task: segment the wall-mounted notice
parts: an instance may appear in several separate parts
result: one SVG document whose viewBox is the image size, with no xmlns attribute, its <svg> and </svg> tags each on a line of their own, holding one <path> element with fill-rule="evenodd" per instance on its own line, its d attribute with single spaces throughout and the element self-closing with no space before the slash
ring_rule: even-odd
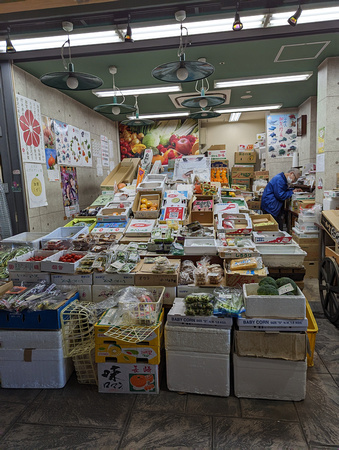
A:
<svg viewBox="0 0 339 450">
<path fill-rule="evenodd" d="M 63 203 L 65 212 L 65 216 L 68 218 L 73 216 L 80 212 L 79 204 L 78 191 L 77 175 L 76 168 L 72 167 L 61 166 L 60 168 Z"/>
<path fill-rule="evenodd" d="M 325 127 L 323 127 L 318 129 L 318 153 L 324 153 L 325 147 Z"/>
<path fill-rule="evenodd" d="M 36 164 L 26 163 L 24 167 L 25 168 L 26 182 L 28 192 L 29 202 L 29 208 L 35 208 L 40 207 L 48 205 L 46 195 L 45 185 L 43 173 L 43 166 L 40 164 Z"/>
<path fill-rule="evenodd" d="M 96 139 L 91 139 L 92 155 L 94 157 L 101 157 L 101 152 L 100 141 Z"/>
<path fill-rule="evenodd" d="M 84 130 L 80 130 L 80 143 L 82 155 L 82 166 L 87 167 L 92 167 L 92 156 L 91 141 L 90 132 Z"/>
<path fill-rule="evenodd" d="M 17 111 L 22 157 L 24 162 L 30 162 L 45 163 L 44 140 L 42 131 L 42 127 L 40 107 L 39 103 L 20 95 L 16 95 Z"/>
<path fill-rule="evenodd" d="M 267 142 L 268 156 L 273 158 L 278 157 L 286 157 L 293 156 L 293 152 L 297 151 L 297 120 L 295 114 L 270 114 L 267 118 L 267 134 L 266 132 Z"/>
<path fill-rule="evenodd" d="M 108 139 L 106 136 L 102 135 L 100 136 L 101 146 L 102 165 L 104 167 L 109 167 L 109 148 Z"/>
<path fill-rule="evenodd" d="M 41 116 L 42 120 L 43 134 L 44 140 L 44 144 L 45 148 L 55 149 L 55 141 L 54 124 L 53 120 L 47 116 L 43 115 Z"/>
<path fill-rule="evenodd" d="M 325 172 L 325 153 L 319 153 L 321 154 L 317 154 L 316 163 L 316 169 L 317 173 Z"/>
<path fill-rule="evenodd" d="M 54 125 L 55 139 L 55 147 L 56 145 L 58 163 L 61 164 L 67 164 L 67 165 L 71 164 L 71 158 L 69 149 L 68 130 L 68 126 L 67 124 L 54 119 L 53 121 Z"/>
<path fill-rule="evenodd" d="M 82 164 L 82 152 L 80 142 L 80 129 L 71 125 L 68 126 L 69 144 L 71 163 L 69 164 L 76 166 L 81 166 Z"/>
<path fill-rule="evenodd" d="M 55 149 L 53 148 L 45 148 L 46 162 L 48 178 L 49 181 L 60 181 L 59 170 L 57 163 L 57 153 Z"/>
</svg>

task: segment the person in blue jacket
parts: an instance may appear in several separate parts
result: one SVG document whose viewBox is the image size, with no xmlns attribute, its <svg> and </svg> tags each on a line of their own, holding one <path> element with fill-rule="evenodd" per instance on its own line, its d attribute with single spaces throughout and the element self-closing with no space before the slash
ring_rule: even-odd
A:
<svg viewBox="0 0 339 450">
<path fill-rule="evenodd" d="M 271 214 L 279 224 L 279 229 L 283 230 L 283 225 L 284 221 L 283 212 L 284 201 L 292 196 L 293 192 L 301 191 L 298 189 L 294 189 L 289 186 L 296 182 L 301 175 L 301 172 L 297 169 L 292 169 L 286 173 L 282 172 L 273 177 L 266 186 L 261 200 L 261 208 L 264 214 Z"/>
</svg>

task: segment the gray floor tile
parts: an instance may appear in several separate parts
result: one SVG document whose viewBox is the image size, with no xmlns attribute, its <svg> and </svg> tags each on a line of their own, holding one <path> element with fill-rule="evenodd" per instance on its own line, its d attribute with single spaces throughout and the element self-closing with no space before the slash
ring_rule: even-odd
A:
<svg viewBox="0 0 339 450">
<path fill-rule="evenodd" d="M 337 386 L 330 375 L 322 374 L 315 374 L 310 376 L 307 382 L 307 395 L 304 401 L 295 403 L 305 435 L 309 444 L 316 446 L 318 445 L 331 446 L 339 445 L 339 390 Z"/>
<path fill-rule="evenodd" d="M 338 446 L 310 446 L 309 449 L 312 450 L 338 450 Z"/>
<path fill-rule="evenodd" d="M 180 448 L 190 447 L 195 449 L 200 448 L 206 449 L 211 448 L 212 442 L 212 418 L 205 416 L 196 416 L 156 413 L 133 412 L 128 427 L 121 445 L 122 448 L 131 449 L 139 449 Z"/>
<path fill-rule="evenodd" d="M 298 421 L 298 416 L 293 402 L 285 401 L 276 401 L 253 399 L 240 399 L 242 418 L 256 418 L 277 420 Z"/>
<path fill-rule="evenodd" d="M 117 449 L 120 437 L 120 432 L 109 429 L 100 429 L 86 428 L 58 426 L 50 426 L 31 424 L 16 424 L 8 433 L 0 444 L 0 448 L 8 450 L 13 449 L 27 450 L 64 449 L 87 449 L 91 448 L 96 449 Z"/>
<path fill-rule="evenodd" d="M 306 449 L 308 448 L 303 436 L 299 423 L 281 421 L 228 418 L 214 418 L 214 448 L 219 449 L 248 449 L 255 450 L 272 449 L 276 450 L 289 449 Z"/>
<path fill-rule="evenodd" d="M 318 328 L 318 332 L 316 338 L 316 342 L 325 340 L 326 341 L 330 340 L 338 342 L 339 336 L 339 329 L 332 324 L 329 320 L 325 318 L 326 319 L 317 319 Z"/>
<path fill-rule="evenodd" d="M 30 404 L 21 419 L 22 423 L 30 423 L 73 426 L 93 426 L 104 427 L 108 426 L 112 429 L 119 429 L 123 427 L 125 419 L 135 400 L 135 396 L 127 394 L 98 394 L 96 386 L 77 384 L 76 379 L 67 384 L 65 388 L 58 390 L 44 390 L 38 398 Z"/>
<path fill-rule="evenodd" d="M 220 416 L 239 417 L 241 416 L 239 399 L 232 397 L 225 398 L 219 397 L 215 397 L 200 395 L 189 394 L 187 401 L 187 414 L 194 414 L 207 415 Z"/>
<path fill-rule="evenodd" d="M 4 434 L 9 427 L 21 414 L 25 408 L 26 407 L 24 404 L 5 402 L 0 401 L 0 437 Z"/>
<path fill-rule="evenodd" d="M 133 408 L 135 410 L 148 411 L 152 411 L 175 412 L 182 413 L 185 411 L 186 399 L 187 395 L 180 395 L 174 392 L 166 391 L 160 391 L 159 395 L 141 395 L 137 396 L 136 402 Z"/>
<path fill-rule="evenodd" d="M 314 364 L 314 366 L 312 367 L 308 367 L 308 369 L 307 374 L 322 373 L 328 374 L 329 373 L 326 367 L 319 356 L 316 350 L 315 350 L 313 358 Z"/>
<path fill-rule="evenodd" d="M 339 374 L 331 374 L 338 386 L 339 388 Z"/>
<path fill-rule="evenodd" d="M 330 373 L 339 373 L 339 345 L 338 347 L 339 338 L 336 342 L 331 340 L 325 341 L 320 341 L 316 342 L 316 350 L 323 362 L 326 367 Z"/>
<path fill-rule="evenodd" d="M 10 389 L 0 388 L 0 402 L 2 401 L 6 401 L 14 403 L 22 403 L 26 404 L 32 401 L 38 396 L 41 391 L 40 389 Z"/>
<path fill-rule="evenodd" d="M 313 279 L 308 278 L 304 278 L 304 288 L 303 292 L 309 302 L 312 302 L 319 301 L 320 298 L 319 293 L 319 283 L 318 279 L 312 278 Z"/>
</svg>

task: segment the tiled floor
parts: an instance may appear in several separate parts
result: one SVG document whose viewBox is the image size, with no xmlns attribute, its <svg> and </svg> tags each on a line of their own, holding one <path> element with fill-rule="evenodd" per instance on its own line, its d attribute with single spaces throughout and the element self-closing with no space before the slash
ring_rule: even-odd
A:
<svg viewBox="0 0 339 450">
<path fill-rule="evenodd" d="M 305 292 L 311 302 L 319 328 L 316 340 L 315 366 L 308 369 L 307 394 L 305 401 L 299 402 L 274 401 L 213 397 L 194 395 L 182 395 L 168 391 L 164 380 L 160 394 L 151 396 L 98 394 L 95 386 L 79 385 L 74 375 L 63 390 L 20 390 L 0 389 L 0 449 L 110 449 L 194 448 L 214 449 L 339 449 L 339 331 L 323 316 L 321 306 L 318 300 L 317 281 L 306 285 Z"/>
</svg>

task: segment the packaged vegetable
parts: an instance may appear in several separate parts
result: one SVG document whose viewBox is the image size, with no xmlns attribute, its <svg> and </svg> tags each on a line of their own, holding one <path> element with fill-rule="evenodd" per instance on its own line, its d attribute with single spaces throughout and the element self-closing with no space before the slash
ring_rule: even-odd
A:
<svg viewBox="0 0 339 450">
<path fill-rule="evenodd" d="M 262 267 L 262 259 L 260 258 L 251 257 L 249 258 L 245 258 L 241 259 L 231 260 L 230 265 L 230 270 L 234 271 L 237 270 L 257 269 L 261 269 Z"/>
</svg>

